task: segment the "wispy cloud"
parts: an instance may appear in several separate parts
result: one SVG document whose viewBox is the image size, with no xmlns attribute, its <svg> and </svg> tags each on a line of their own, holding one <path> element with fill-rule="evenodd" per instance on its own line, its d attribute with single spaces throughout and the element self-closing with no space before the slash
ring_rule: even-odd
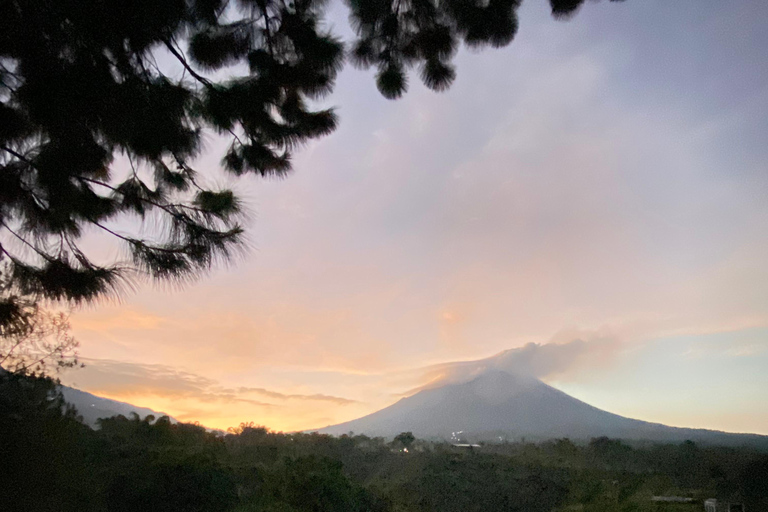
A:
<svg viewBox="0 0 768 512">
<path fill-rule="evenodd" d="M 70 371 L 65 374 L 67 380 L 76 386 L 80 386 L 100 392 L 114 394 L 149 393 L 153 392 L 170 396 L 199 395 L 217 387 L 217 381 L 193 373 L 180 370 L 171 366 L 158 364 L 145 364 L 103 359 L 83 358 L 84 368 Z"/>
<path fill-rule="evenodd" d="M 421 390 L 444 385 L 469 381 L 485 372 L 500 371 L 542 379 L 562 377 L 586 367 L 591 368 L 609 364 L 622 346 L 619 340 L 613 337 L 590 335 L 585 332 L 583 337 L 572 339 L 566 342 L 558 341 L 563 335 L 558 335 L 550 343 L 528 343 L 521 347 L 506 350 L 490 357 L 476 360 L 445 363 L 426 367 L 420 370 L 426 383 L 407 391 L 404 395 L 409 395 Z"/>
<path fill-rule="evenodd" d="M 141 406 L 164 410 L 176 418 L 186 421 L 200 421 L 209 426 L 225 428 L 238 422 L 262 418 L 261 423 L 271 423 L 263 419 L 279 416 L 300 418 L 306 411 L 308 403 L 324 403 L 326 408 L 331 404 L 337 408 L 357 404 L 355 400 L 318 393 L 310 394 L 286 393 L 265 388 L 245 387 L 225 387 L 218 381 L 166 365 L 129 363 L 120 361 L 85 358 L 85 368 L 69 371 L 63 375 L 64 383 L 99 395 Z M 233 415 L 241 418 L 232 420 Z"/>
<path fill-rule="evenodd" d="M 74 321 L 76 328 L 84 330 L 102 332 L 107 330 L 111 331 L 120 330 L 139 330 L 143 331 L 157 329 L 161 327 L 168 320 L 160 316 L 147 312 L 129 308 L 114 310 L 113 314 L 98 316 L 93 315 L 89 316 L 80 315 L 76 317 Z"/>
<path fill-rule="evenodd" d="M 332 402 L 339 405 L 354 404 L 358 401 L 341 397 L 317 393 L 309 394 L 284 393 L 264 388 L 250 387 L 227 388 L 221 385 L 218 381 L 165 365 L 153 364 L 143 364 L 84 358 L 85 368 L 78 369 L 67 374 L 67 378 L 76 386 L 83 386 L 100 393 L 128 396 L 142 394 L 154 394 L 172 397 L 194 397 L 206 402 L 244 402 L 267 407 L 280 406 L 274 400 L 280 402 L 290 400 Z M 257 401 L 243 396 L 255 394 L 273 400 L 273 402 Z"/>
<path fill-rule="evenodd" d="M 322 394 L 286 394 L 262 388 L 245 387 L 236 388 L 238 394 L 255 394 L 279 400 L 293 400 L 316 401 L 320 401 L 331 402 L 342 405 L 349 404 L 358 403 L 358 401 L 340 397 Z"/>
</svg>

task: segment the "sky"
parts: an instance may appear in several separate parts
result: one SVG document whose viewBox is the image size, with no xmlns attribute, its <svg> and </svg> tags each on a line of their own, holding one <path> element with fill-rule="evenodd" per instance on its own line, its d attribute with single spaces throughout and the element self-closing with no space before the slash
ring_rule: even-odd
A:
<svg viewBox="0 0 768 512">
<path fill-rule="evenodd" d="M 493 357 L 508 370 L 529 373 L 590 404 L 625 416 L 674 425 L 768 434 L 768 124 L 768 4 L 763 0 L 628 0 L 622 3 L 589 2 L 568 22 L 552 20 L 545 0 L 526 0 L 519 11 L 520 29 L 514 42 L 502 50 L 460 51 L 456 59 L 458 77 L 447 93 L 430 92 L 412 75 L 408 95 L 394 102 L 380 97 L 371 72 L 346 67 L 326 104 L 338 107 L 340 129 L 295 154 L 294 172 L 285 179 L 244 179 L 233 184 L 247 205 L 249 250 L 234 263 L 184 288 L 141 286 L 120 300 L 75 311 L 71 320 L 86 367 L 62 376 L 65 383 L 96 394 L 169 413 L 179 419 L 224 429 L 246 421 L 285 431 L 323 427 L 373 412 L 425 386 L 440 385 L 472 361 Z M 328 25 L 350 40 L 344 5 L 332 2 Z M 208 152 L 195 166 L 214 171 L 222 154 L 221 142 L 211 137 Z"/>
</svg>

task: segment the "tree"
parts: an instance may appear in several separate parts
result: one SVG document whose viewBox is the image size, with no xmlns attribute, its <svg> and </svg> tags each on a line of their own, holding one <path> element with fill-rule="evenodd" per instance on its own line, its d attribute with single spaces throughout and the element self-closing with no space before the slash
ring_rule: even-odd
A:
<svg viewBox="0 0 768 512">
<path fill-rule="evenodd" d="M 90 506 L 95 500 L 94 492 L 99 480 L 90 478 L 93 474 L 86 458 L 87 449 L 83 442 L 84 432 L 91 430 L 78 421 L 75 409 L 66 403 L 56 382 L 50 378 L 0 371 L 0 483 L 3 489 L 3 510 L 43 511 L 47 510 L 70 511 L 95 510 Z"/>
<path fill-rule="evenodd" d="M 66 314 L 62 312 L 51 312 L 33 304 L 25 330 L 16 330 L 11 334 L 0 337 L 0 366 L 9 372 L 22 374 L 31 373 L 42 375 L 48 375 L 62 368 L 78 366 L 77 352 L 78 342 L 70 333 L 71 328 Z"/>
<path fill-rule="evenodd" d="M 412 432 L 403 432 L 394 437 L 393 443 L 402 445 L 406 450 L 414 443 L 416 439 Z"/>
<path fill-rule="evenodd" d="M 743 497 L 746 510 L 765 510 L 768 505 L 768 456 L 763 456 L 749 463 L 740 476 L 741 486 L 740 492 Z"/>
<path fill-rule="evenodd" d="M 282 176 L 290 170 L 291 152 L 308 140 L 330 134 L 338 122 L 333 110 L 313 109 L 310 102 L 330 92 L 346 55 L 341 41 L 322 27 L 325 0 L 147 0 L 139 3 L 120 0 L 2 0 L 0 6 L 0 258 L 9 265 L 13 286 L 19 294 L 74 302 L 89 301 L 120 290 L 136 275 L 159 280 L 186 280 L 205 271 L 218 261 L 230 259 L 241 243 L 240 203 L 231 190 L 209 187 L 189 162 L 202 151 L 203 134 L 212 132 L 228 138 L 230 144 L 221 164 L 234 175 Z M 385 98 L 398 98 L 407 90 L 409 69 L 416 67 L 424 84 L 437 91 L 447 88 L 456 76 L 451 60 L 460 42 L 472 47 L 503 47 L 516 36 L 518 0 L 348 0 L 350 21 L 358 36 L 351 46 L 350 60 L 360 67 L 377 69 L 376 84 Z M 126 262 L 98 262 L 80 246 L 84 233 L 93 231 L 120 240 L 128 250 Z M 550 0 L 554 16 L 572 15 L 585 0 Z"/>
<path fill-rule="evenodd" d="M 0 271 L 0 314 L 6 315 L 5 322 L 0 321 L 0 368 L 21 375 L 32 373 L 40 376 L 49 375 L 63 368 L 75 367 L 78 363 L 77 354 L 78 342 L 71 333 L 71 327 L 66 313 L 47 310 L 38 302 L 28 297 L 9 296 L 5 293 L 9 285 L 9 279 Z"/>
</svg>

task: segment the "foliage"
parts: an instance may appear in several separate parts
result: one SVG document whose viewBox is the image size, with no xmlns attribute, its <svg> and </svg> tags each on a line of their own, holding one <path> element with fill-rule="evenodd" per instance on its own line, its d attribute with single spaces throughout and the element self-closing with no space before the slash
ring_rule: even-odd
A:
<svg viewBox="0 0 768 512">
<path fill-rule="evenodd" d="M 561 472 L 539 467 L 526 467 L 509 458 L 501 456 L 477 456 L 465 453 L 443 453 L 430 458 L 415 483 L 414 492 L 416 499 L 415 510 L 430 511 L 480 512 L 490 510 L 502 512 L 548 512 L 563 502 L 567 493 L 566 480 Z"/>
<path fill-rule="evenodd" d="M 29 377 L 0 370 L 0 478 L 0 486 L 3 490 L 3 509 L 33 511 L 53 510 L 62 511 L 94 510 L 90 489 L 95 476 L 89 467 L 85 448 L 93 439 L 88 428 L 78 421 L 74 410 L 66 405 L 56 389 L 56 383 L 49 378 Z"/>
<path fill-rule="evenodd" d="M 401 446 L 406 449 L 410 448 L 413 443 L 414 443 L 416 439 L 412 432 L 404 432 L 397 435 L 393 440 L 393 444 Z"/>
<path fill-rule="evenodd" d="M 441 442 L 413 440 L 409 452 L 384 439 L 350 435 L 337 438 L 320 434 L 276 433 L 250 423 L 232 429 L 230 433 L 209 432 L 199 425 L 173 423 L 169 418 L 115 417 L 101 420 L 97 431 L 80 424 L 74 411 L 63 403 L 55 382 L 49 379 L 3 373 L 0 378 L 0 484 L 4 490 L 3 506 L 11 510 L 39 511 L 166 510 L 233 512 L 407 512 L 494 511 L 673 512 L 700 509 L 703 498 L 743 501 L 750 511 L 767 509 L 768 454 L 754 450 L 699 446 L 692 443 L 637 446 L 601 437 L 586 444 L 564 440 L 539 443 L 493 443 L 469 450 Z M 695 505 L 654 503 L 653 495 L 674 495 L 692 497 Z"/>
<path fill-rule="evenodd" d="M 77 350 L 79 344 L 71 334 L 71 327 L 66 313 L 47 310 L 36 301 L 28 297 L 21 297 L 7 293 L 8 282 L 4 275 L 0 272 L 0 329 L 0 367 L 11 372 L 21 374 L 34 373 L 39 375 L 50 374 L 62 368 L 72 367 L 78 365 Z"/>
<path fill-rule="evenodd" d="M 11 372 L 24 374 L 30 372 L 38 374 L 47 374 L 62 368 L 71 367 L 78 365 L 76 349 L 79 344 L 70 333 L 71 328 L 66 314 L 62 312 L 50 312 L 36 306 L 29 319 L 27 328 L 22 331 L 0 337 L 0 366 Z"/>
<path fill-rule="evenodd" d="M 310 103 L 330 92 L 345 57 L 343 43 L 323 27 L 325 0 L 151 0 L 140 2 L 117 0 L 10 0 L 0 3 L 0 258 L 9 266 L 15 291 L 21 295 L 81 303 L 115 292 L 132 283 L 131 276 L 146 276 L 161 281 L 190 279 L 234 255 L 242 243 L 239 200 L 231 190 L 209 187 L 191 164 L 202 151 L 207 134 L 216 133 L 230 142 L 221 164 L 233 175 L 281 176 L 290 170 L 291 153 L 305 142 L 331 133 L 338 123 L 333 109 L 314 109 Z M 450 61 L 461 41 L 471 47 L 506 46 L 516 34 L 518 0 L 348 0 L 351 23 L 358 37 L 350 50 L 351 61 L 360 66 L 377 68 L 376 82 L 383 96 L 396 99 L 406 91 L 408 68 L 417 67 L 423 83 L 437 91 L 447 88 L 456 76 Z M 123 243 L 129 257 L 116 263 L 98 261 L 81 246 L 85 233 L 99 233 Z M 584 0 L 550 0 L 554 16 L 574 13 Z M 13 310 L 11 303 L 0 305 L 0 324 Z"/>
</svg>

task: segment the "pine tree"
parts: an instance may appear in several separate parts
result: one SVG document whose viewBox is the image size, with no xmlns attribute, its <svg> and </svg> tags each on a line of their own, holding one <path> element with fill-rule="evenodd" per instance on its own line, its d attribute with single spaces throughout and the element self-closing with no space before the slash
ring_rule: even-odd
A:
<svg viewBox="0 0 768 512">
<path fill-rule="evenodd" d="M 0 298 L 0 317 L 14 317 L 13 295 L 79 303 L 118 291 L 134 273 L 158 280 L 187 280 L 209 269 L 217 261 L 229 259 L 241 243 L 240 203 L 232 191 L 206 188 L 189 162 L 201 152 L 201 134 L 213 131 L 231 140 L 221 165 L 234 175 L 282 176 L 290 170 L 291 152 L 308 140 L 330 134 L 338 122 L 333 110 L 313 110 L 312 101 L 329 93 L 346 56 L 341 41 L 322 27 L 324 0 L 0 0 L 0 257 L 11 275 L 12 293 Z M 470 47 L 503 46 L 513 40 L 518 24 L 516 13 L 520 0 L 348 0 L 350 21 L 358 36 L 349 53 L 354 65 L 377 68 L 376 83 L 383 96 L 396 99 L 407 90 L 407 71 L 415 66 L 427 87 L 439 91 L 449 86 L 456 74 L 450 61 L 461 41 Z M 129 252 L 126 261 L 108 265 L 94 261 L 80 246 L 86 230 L 122 240 Z M 550 0 L 554 16 L 571 15 L 584 0 Z M 117 229 L 113 222 L 129 216 L 140 219 L 144 225 L 134 235 Z M 182 78 L 174 77 L 157 64 L 159 55 L 175 60 L 184 71 Z M 116 176 L 115 158 L 127 159 L 132 171 L 126 176 Z"/>
</svg>

